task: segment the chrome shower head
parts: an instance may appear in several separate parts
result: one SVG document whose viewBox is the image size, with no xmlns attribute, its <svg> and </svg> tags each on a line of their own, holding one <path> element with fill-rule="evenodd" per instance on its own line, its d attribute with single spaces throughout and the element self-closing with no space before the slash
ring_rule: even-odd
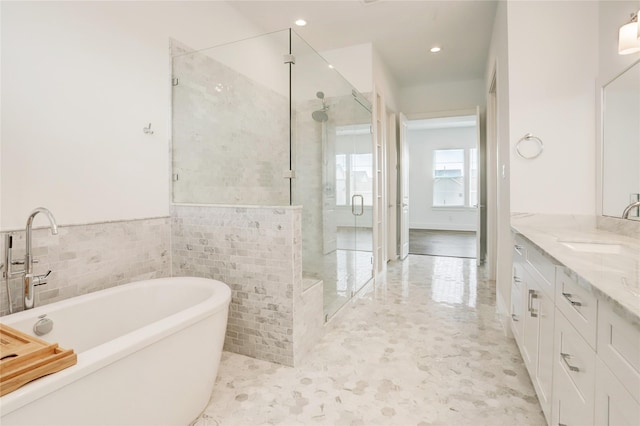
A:
<svg viewBox="0 0 640 426">
<path fill-rule="evenodd" d="M 327 114 L 325 109 L 321 110 L 317 110 L 312 113 L 312 117 L 315 121 L 320 122 L 324 122 L 328 121 L 328 114 Z"/>
</svg>

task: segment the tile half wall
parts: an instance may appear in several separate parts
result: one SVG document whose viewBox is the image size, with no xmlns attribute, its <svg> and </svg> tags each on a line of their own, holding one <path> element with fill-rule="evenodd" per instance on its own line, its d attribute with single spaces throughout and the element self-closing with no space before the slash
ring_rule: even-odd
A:
<svg viewBox="0 0 640 426">
<path fill-rule="evenodd" d="M 301 207 L 241 207 L 173 205 L 172 210 L 172 266 L 174 276 L 195 276 L 216 279 L 227 283 L 233 292 L 224 350 L 290 366 L 294 365 L 306 354 L 321 335 L 323 326 L 322 303 L 322 283 L 304 291 L 302 287 L 301 234 Z"/>
</svg>

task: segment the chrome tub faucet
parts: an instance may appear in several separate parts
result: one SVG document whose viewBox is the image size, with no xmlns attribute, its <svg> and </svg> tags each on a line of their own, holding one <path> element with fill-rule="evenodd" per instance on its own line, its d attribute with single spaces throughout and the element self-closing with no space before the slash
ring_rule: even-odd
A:
<svg viewBox="0 0 640 426">
<path fill-rule="evenodd" d="M 46 215 L 50 224 L 51 234 L 54 235 L 58 234 L 57 224 L 53 215 L 47 208 L 39 207 L 32 211 L 27 220 L 26 229 L 26 234 L 25 238 L 26 242 L 26 247 L 24 263 L 24 277 L 23 281 L 24 285 L 24 309 L 30 309 L 34 307 L 34 287 L 40 285 L 46 284 L 46 279 L 52 271 L 49 270 L 46 274 L 40 275 L 33 275 L 33 268 L 32 245 L 32 224 L 34 219 L 37 214 L 42 213 Z"/>
</svg>

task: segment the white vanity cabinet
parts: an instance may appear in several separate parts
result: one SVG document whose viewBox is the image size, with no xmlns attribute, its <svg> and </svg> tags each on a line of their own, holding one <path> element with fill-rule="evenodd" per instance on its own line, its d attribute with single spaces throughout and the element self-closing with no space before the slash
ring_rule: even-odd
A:
<svg viewBox="0 0 640 426">
<path fill-rule="evenodd" d="M 555 344 L 554 351 L 552 413 L 551 419 L 551 425 L 594 425 L 594 392 L 596 355 L 594 349 L 588 345 L 582 336 L 562 313 L 558 309 L 555 326 Z"/>
<path fill-rule="evenodd" d="M 557 311 L 556 315 L 553 376 L 554 380 L 552 404 L 552 425 L 594 425 L 595 382 L 597 313 L 598 299 L 579 286 L 577 280 L 568 274 L 564 267 L 559 266 L 556 271 L 555 302 Z"/>
<path fill-rule="evenodd" d="M 609 304 L 601 304 L 598 313 L 598 325 L 597 342 L 598 364 L 596 374 L 596 386 L 595 419 L 597 425 L 634 426 L 640 425 L 640 325 L 634 325 L 617 314 Z"/>
<path fill-rule="evenodd" d="M 543 255 L 542 249 L 516 233 L 514 243 L 511 326 L 547 421 L 552 425 L 587 425 L 640 426 L 640 319 L 629 313 L 621 314 L 604 294 L 597 291 L 568 268 Z"/>
<path fill-rule="evenodd" d="M 553 348 L 554 336 L 553 332 L 555 311 L 553 295 L 555 267 L 551 261 L 544 257 L 538 248 L 516 235 L 514 247 L 514 257 L 512 289 L 512 323 L 512 330 L 517 342 L 536 391 L 545 416 L 550 420 L 551 410 L 551 397 L 553 382 L 552 374 L 553 368 Z"/>
</svg>

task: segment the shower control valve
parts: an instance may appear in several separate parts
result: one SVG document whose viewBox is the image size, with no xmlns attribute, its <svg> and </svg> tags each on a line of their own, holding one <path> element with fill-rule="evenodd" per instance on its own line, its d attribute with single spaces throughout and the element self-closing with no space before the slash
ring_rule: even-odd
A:
<svg viewBox="0 0 640 426">
<path fill-rule="evenodd" d="M 35 275 L 31 274 L 31 278 L 33 279 L 34 286 L 38 286 L 47 284 L 47 277 L 51 274 L 52 270 L 50 270 L 45 274 L 39 275 Z"/>
</svg>

